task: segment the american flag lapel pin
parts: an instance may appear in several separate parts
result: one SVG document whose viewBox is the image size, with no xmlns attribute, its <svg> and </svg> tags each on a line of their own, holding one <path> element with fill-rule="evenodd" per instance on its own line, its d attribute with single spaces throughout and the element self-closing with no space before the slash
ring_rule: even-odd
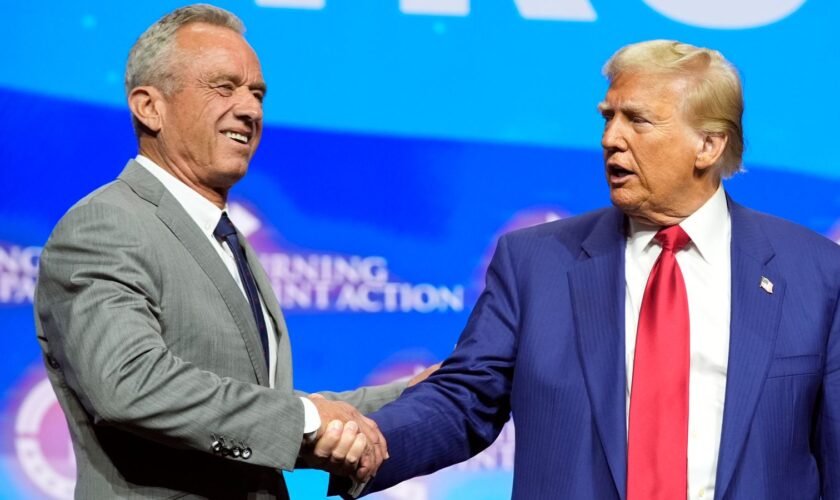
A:
<svg viewBox="0 0 840 500">
<path fill-rule="evenodd" d="M 773 294 L 773 283 L 766 277 L 762 276 L 761 279 L 760 286 L 763 290 L 769 294 Z"/>
</svg>

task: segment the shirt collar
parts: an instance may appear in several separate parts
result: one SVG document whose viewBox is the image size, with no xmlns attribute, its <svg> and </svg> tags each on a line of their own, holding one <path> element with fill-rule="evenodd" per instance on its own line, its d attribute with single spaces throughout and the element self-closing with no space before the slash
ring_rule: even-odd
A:
<svg viewBox="0 0 840 500">
<path fill-rule="evenodd" d="M 714 195 L 700 208 L 679 224 L 689 236 L 693 244 L 703 259 L 712 264 L 717 264 L 721 258 L 725 257 L 725 251 L 730 241 L 731 227 L 731 222 L 724 189 L 721 183 Z"/>
<path fill-rule="evenodd" d="M 716 263 L 726 256 L 725 251 L 730 240 L 731 230 L 731 220 L 728 210 L 725 192 L 721 184 L 713 195 L 697 210 L 678 225 L 691 237 L 691 243 L 703 259 L 711 263 Z M 660 227 L 643 223 L 630 217 L 627 244 L 633 256 L 642 255 L 651 246 L 653 239 Z"/>
<path fill-rule="evenodd" d="M 206 235 L 211 236 L 221 217 L 223 211 L 214 204 L 148 158 L 142 155 L 138 154 L 135 160 L 157 178 L 182 206 L 187 213 Z"/>
</svg>

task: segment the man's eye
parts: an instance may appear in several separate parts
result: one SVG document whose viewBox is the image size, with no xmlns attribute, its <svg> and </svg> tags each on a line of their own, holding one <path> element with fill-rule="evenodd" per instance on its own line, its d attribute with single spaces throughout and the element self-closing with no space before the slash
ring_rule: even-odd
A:
<svg viewBox="0 0 840 500">
<path fill-rule="evenodd" d="M 253 96 L 261 103 L 262 103 L 264 99 L 264 95 L 262 92 L 256 91 L 258 92 L 252 92 Z"/>
<path fill-rule="evenodd" d="M 631 118 L 632 123 L 641 124 L 649 123 L 648 120 L 640 116 L 635 116 Z"/>
<path fill-rule="evenodd" d="M 217 91 L 218 91 L 224 95 L 230 95 L 234 92 L 235 88 L 232 84 L 221 84 L 216 86 Z"/>
</svg>

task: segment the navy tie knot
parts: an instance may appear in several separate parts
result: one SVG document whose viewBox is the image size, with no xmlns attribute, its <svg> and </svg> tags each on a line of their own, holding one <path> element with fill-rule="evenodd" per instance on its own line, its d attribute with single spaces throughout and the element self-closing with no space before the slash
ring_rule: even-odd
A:
<svg viewBox="0 0 840 500">
<path fill-rule="evenodd" d="M 220 239 L 226 239 L 230 236 L 236 234 L 236 229 L 232 222 L 229 218 L 226 212 L 223 212 L 219 221 L 216 227 L 213 232 L 214 236 Z"/>
</svg>

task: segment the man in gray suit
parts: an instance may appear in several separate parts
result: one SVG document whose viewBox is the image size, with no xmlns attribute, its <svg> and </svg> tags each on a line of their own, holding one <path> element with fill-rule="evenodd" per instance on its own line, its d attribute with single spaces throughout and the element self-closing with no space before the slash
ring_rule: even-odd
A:
<svg viewBox="0 0 840 500">
<path fill-rule="evenodd" d="M 388 454 L 375 423 L 362 416 L 398 396 L 406 383 L 309 396 L 293 391 L 289 341 L 284 319 L 256 254 L 225 215 L 227 192 L 246 172 L 262 131 L 262 101 L 266 90 L 257 56 L 242 36 L 242 22 L 229 12 L 204 4 L 175 10 L 150 27 L 134 44 L 126 67 L 126 87 L 139 145 L 139 155 L 128 163 L 118 179 L 82 199 L 59 221 L 42 254 L 36 300 L 36 324 L 50 379 L 68 421 L 78 468 L 76 498 L 289 498 L 281 471 L 309 465 L 366 481 Z"/>
</svg>

